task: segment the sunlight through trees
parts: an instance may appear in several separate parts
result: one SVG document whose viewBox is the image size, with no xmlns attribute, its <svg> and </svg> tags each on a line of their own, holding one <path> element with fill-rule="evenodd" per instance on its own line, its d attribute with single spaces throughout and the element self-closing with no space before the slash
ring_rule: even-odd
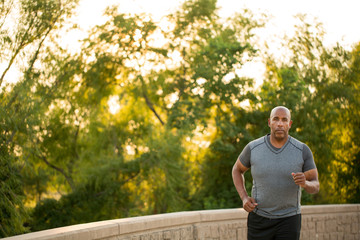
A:
<svg viewBox="0 0 360 240">
<path fill-rule="evenodd" d="M 279 58 L 269 49 L 259 49 L 254 42 L 257 29 L 266 27 L 266 18 L 256 18 L 247 8 L 226 19 L 219 18 L 216 0 L 189 0 L 158 24 L 147 14 L 120 14 L 116 7 L 108 8 L 106 13 L 108 21 L 93 28 L 82 41 L 79 51 L 73 52 L 61 47 L 61 30 L 79 2 L 75 0 L 48 1 L 7 0 L 0 2 L 1 52 L 0 93 L 1 137 L 0 237 L 80 223 L 152 214 L 191 210 L 241 207 L 241 202 L 231 180 L 232 166 L 246 143 L 269 132 L 267 121 L 270 110 L 277 105 L 285 105 L 292 111 L 293 125 L 290 134 L 309 145 L 313 151 L 321 182 L 320 194 L 303 196 L 303 204 L 359 202 L 360 142 L 359 128 L 360 44 L 356 43 L 350 52 L 339 45 L 328 47 L 323 45 L 324 31 L 320 24 L 303 15 L 298 15 L 299 23 L 295 28 L 296 35 L 282 39 L 285 56 Z M 257 63 L 260 58 L 265 64 L 265 73 L 262 83 L 256 85 L 255 80 L 243 74 L 243 68 L 249 63 Z M 21 69 L 18 81 L 6 82 L 9 70 L 16 65 Z M 21 16 L 11 29 L 5 23 L 14 11 Z"/>
</svg>

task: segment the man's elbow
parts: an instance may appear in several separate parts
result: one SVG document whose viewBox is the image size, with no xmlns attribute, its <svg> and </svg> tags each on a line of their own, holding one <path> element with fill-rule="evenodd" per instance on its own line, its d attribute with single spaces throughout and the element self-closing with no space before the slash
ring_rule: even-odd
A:
<svg viewBox="0 0 360 240">
<path fill-rule="evenodd" d="M 236 164 L 235 164 L 232 169 L 232 174 L 233 180 L 235 178 L 236 174 L 240 173 L 239 172 L 236 167 Z"/>
</svg>

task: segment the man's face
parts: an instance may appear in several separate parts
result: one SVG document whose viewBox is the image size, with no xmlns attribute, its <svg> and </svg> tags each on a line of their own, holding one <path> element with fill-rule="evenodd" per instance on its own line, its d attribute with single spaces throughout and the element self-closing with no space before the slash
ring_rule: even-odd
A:
<svg viewBox="0 0 360 240">
<path fill-rule="evenodd" d="M 290 118 L 290 114 L 287 110 L 282 108 L 278 108 L 273 111 L 269 119 L 268 120 L 268 124 L 271 130 L 271 135 L 275 137 L 276 140 L 280 141 L 286 139 L 287 139 L 288 133 L 288 132 L 291 127 L 292 122 Z"/>
</svg>

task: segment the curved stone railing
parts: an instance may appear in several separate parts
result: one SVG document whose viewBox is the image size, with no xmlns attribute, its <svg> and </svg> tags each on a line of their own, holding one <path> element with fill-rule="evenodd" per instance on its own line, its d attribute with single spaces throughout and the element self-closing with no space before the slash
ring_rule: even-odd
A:
<svg viewBox="0 0 360 240">
<path fill-rule="evenodd" d="M 223 210 L 211 210 L 171 213 L 105 221 L 82 224 L 36 232 L 7 238 L 7 240 L 90 240 L 142 240 L 153 239 L 157 240 L 174 239 L 190 240 L 199 239 L 227 239 L 246 240 L 247 230 L 246 224 L 247 220 L 247 213 L 242 209 L 227 209 Z M 360 204 L 348 204 L 344 205 L 324 205 L 302 206 L 302 225 L 301 240 L 324 239 L 342 239 L 353 240 L 360 239 Z"/>
</svg>

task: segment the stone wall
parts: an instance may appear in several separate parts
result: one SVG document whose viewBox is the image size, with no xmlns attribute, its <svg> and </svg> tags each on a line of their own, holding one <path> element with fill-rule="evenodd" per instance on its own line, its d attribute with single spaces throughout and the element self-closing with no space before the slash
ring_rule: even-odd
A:
<svg viewBox="0 0 360 240">
<path fill-rule="evenodd" d="M 226 209 L 222 210 L 215 210 L 184 212 L 171 213 L 106 221 L 89 223 L 70 226 L 5 238 L 7 240 L 106 240 L 200 240 L 204 239 L 209 240 L 246 240 L 247 228 L 246 229 L 247 213 L 242 209 Z M 338 240 L 342 239 L 347 240 L 356 240 L 360 239 L 360 204 L 347 205 L 328 205 L 306 206 L 302 206 L 302 225 L 301 240 Z"/>
<path fill-rule="evenodd" d="M 354 205 L 330 205 L 310 206 L 306 206 L 302 207 L 302 223 L 301 240 L 343 240 L 360 240 L 360 204 Z"/>
</svg>

